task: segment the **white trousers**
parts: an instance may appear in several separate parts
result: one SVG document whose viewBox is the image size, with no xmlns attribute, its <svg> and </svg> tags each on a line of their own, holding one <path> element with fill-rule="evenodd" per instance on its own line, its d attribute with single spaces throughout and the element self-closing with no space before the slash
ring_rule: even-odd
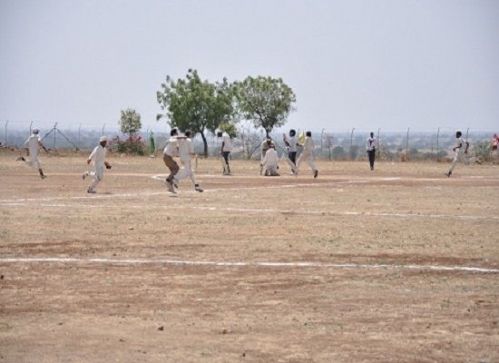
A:
<svg viewBox="0 0 499 363">
<path fill-rule="evenodd" d="M 40 162 L 37 154 L 34 154 L 30 152 L 30 159 L 31 160 L 27 161 L 27 165 L 29 165 L 29 166 L 37 169 L 41 169 L 41 164 Z"/>
<path fill-rule="evenodd" d="M 99 182 L 103 180 L 104 172 L 104 165 L 102 166 L 96 166 L 94 171 L 92 171 L 88 174 L 93 177 L 93 181 L 91 185 L 89 187 L 90 190 L 95 190 L 96 186 L 100 183 Z"/>
<path fill-rule="evenodd" d="M 302 162 L 306 160 L 309 166 L 314 173 L 317 169 L 315 163 L 315 159 L 313 154 L 303 153 L 298 157 L 298 159 L 296 164 L 296 168 L 298 172 L 300 166 Z"/>
<path fill-rule="evenodd" d="M 182 168 L 180 170 L 175 176 L 174 179 L 177 181 L 184 180 L 182 179 L 190 178 L 194 186 L 196 185 L 196 181 L 195 176 L 192 170 L 191 161 L 190 157 L 189 159 L 181 159 Z"/>
</svg>

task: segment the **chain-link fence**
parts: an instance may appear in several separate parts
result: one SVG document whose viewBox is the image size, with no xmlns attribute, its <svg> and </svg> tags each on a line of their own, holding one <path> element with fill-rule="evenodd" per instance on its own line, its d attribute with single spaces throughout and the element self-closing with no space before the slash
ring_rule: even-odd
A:
<svg viewBox="0 0 499 363">
<path fill-rule="evenodd" d="M 315 145 L 315 151 L 317 158 L 329 160 L 354 160 L 367 159 L 366 146 L 370 133 L 373 132 L 376 142 L 377 157 L 381 160 L 405 161 L 410 160 L 439 160 L 448 157 L 455 142 L 455 129 L 440 127 L 425 132 L 414 131 L 409 128 L 396 131 L 384 130 L 380 128 L 366 129 L 353 128 L 332 131 L 325 129 L 312 132 Z M 52 149 L 87 150 L 95 146 L 100 136 L 106 135 L 112 140 L 124 140 L 127 136 L 120 133 L 117 129 L 113 129 L 105 123 L 89 125 L 85 124 L 69 127 L 55 123 L 52 127 L 40 127 L 40 133 L 46 146 Z M 263 130 L 255 130 L 251 124 L 239 124 L 238 129 L 238 135 L 234 140 L 234 149 L 232 154 L 233 158 L 258 159 L 260 146 L 265 137 Z M 21 148 L 35 126 L 36 122 L 29 121 L 25 122 L 0 121 L 2 129 L 1 146 Z M 485 159 L 490 151 L 490 141 L 494 132 L 462 128 L 463 140 L 470 142 L 473 152 L 478 153 Z M 169 131 L 166 125 L 164 132 L 153 132 L 149 128 L 139 134 L 148 153 L 156 153 L 164 147 L 167 141 Z M 209 155 L 218 155 L 220 141 L 212 133 L 207 133 L 206 137 L 208 144 Z M 283 140 L 283 134 L 288 130 L 280 129 L 270 134 L 280 153 L 286 152 Z M 195 149 L 199 154 L 203 153 L 204 145 L 199 135 L 194 140 Z M 297 129 L 298 136 L 303 130 Z"/>
</svg>

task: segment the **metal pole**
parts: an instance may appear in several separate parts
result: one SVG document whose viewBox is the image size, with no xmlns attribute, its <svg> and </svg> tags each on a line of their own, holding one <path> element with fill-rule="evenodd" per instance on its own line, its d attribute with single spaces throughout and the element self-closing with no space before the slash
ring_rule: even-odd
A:
<svg viewBox="0 0 499 363">
<path fill-rule="evenodd" d="M 101 136 L 105 135 L 104 134 L 104 132 L 106 124 L 104 122 L 101 132 Z"/>
<path fill-rule="evenodd" d="M 53 129 L 53 148 L 55 151 L 56 147 L 56 141 L 57 127 L 57 123 L 55 123 Z"/>
<path fill-rule="evenodd" d="M 409 156 L 409 134 L 410 128 L 407 129 L 406 144 L 406 155 L 408 159 Z"/>
<path fill-rule="evenodd" d="M 29 135 L 31 135 L 32 131 L 33 121 L 31 121 L 30 124 L 29 131 Z"/>
<path fill-rule="evenodd" d="M 350 154 L 352 160 L 353 158 L 353 149 L 352 151 L 353 145 L 353 136 L 355 128 L 352 128 L 351 134 L 350 145 Z"/>
<path fill-rule="evenodd" d="M 439 126 L 437 130 L 436 145 L 436 158 L 438 162 L 439 159 L 439 155 L 438 157 L 439 151 L 439 138 L 440 128 Z"/>
<path fill-rule="evenodd" d="M 7 147 L 8 141 L 8 125 L 9 121 L 7 120 L 5 123 L 5 129 L 4 134 L 5 144 Z"/>
<path fill-rule="evenodd" d="M 469 128 L 467 128 L 465 140 L 467 143 L 468 139 L 469 133 Z"/>
<path fill-rule="evenodd" d="M 323 128 L 321 131 L 321 147 L 320 145 L 321 151 L 321 156 L 322 158 L 323 148 L 323 143 L 324 133 L 325 129 Z"/>
<path fill-rule="evenodd" d="M 78 148 L 81 148 L 81 123 L 79 124 L 78 133 Z"/>
</svg>

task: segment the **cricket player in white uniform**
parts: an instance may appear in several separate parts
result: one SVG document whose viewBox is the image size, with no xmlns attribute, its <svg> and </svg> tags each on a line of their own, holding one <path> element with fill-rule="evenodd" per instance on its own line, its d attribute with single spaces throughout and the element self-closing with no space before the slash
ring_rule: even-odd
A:
<svg viewBox="0 0 499 363">
<path fill-rule="evenodd" d="M 376 140 L 373 132 L 370 132 L 370 136 L 367 140 L 366 146 L 366 150 L 368 155 L 369 162 L 371 171 L 374 171 L 374 167 L 376 151 Z"/>
<path fill-rule="evenodd" d="M 89 175 L 93 176 L 93 181 L 87 190 L 87 193 L 96 193 L 95 189 L 99 182 L 103 180 L 104 174 L 104 169 L 111 169 L 111 165 L 106 160 L 106 154 L 107 136 L 101 136 L 99 140 L 99 145 L 95 147 L 90 155 L 87 160 L 88 165 L 93 162 L 94 167 L 94 171 L 84 173 L 82 176 L 83 180 Z"/>
<path fill-rule="evenodd" d="M 42 148 L 48 153 L 48 149 L 44 146 L 39 135 L 39 129 L 33 129 L 31 134 L 29 138 L 25 141 L 24 145 L 26 145 L 29 151 L 30 160 L 28 162 L 22 155 L 18 159 L 26 162 L 30 166 L 34 168 L 38 169 L 39 173 L 41 179 L 45 179 L 46 177 L 43 172 L 38 156 L 39 156 L 39 149 Z"/>
<path fill-rule="evenodd" d="M 271 138 L 270 137 L 266 137 L 263 141 L 260 147 L 261 158 L 260 165 L 260 175 L 263 175 L 263 161 L 265 157 L 266 153 L 271 147 L 273 144 L 273 142 Z"/>
<path fill-rule="evenodd" d="M 296 131 L 292 128 L 289 132 L 289 136 L 287 137 L 284 133 L 283 136 L 283 140 L 288 150 L 288 157 L 292 163 L 296 165 L 296 163 L 297 147 L 298 143 L 296 135 Z"/>
<path fill-rule="evenodd" d="M 315 163 L 314 150 L 315 146 L 313 141 L 311 132 L 307 130 L 304 142 L 302 146 L 303 148 L 302 152 L 297 161 L 296 175 L 302 162 L 306 160 L 311 169 L 313 173 L 314 178 L 318 178 L 318 170 L 316 167 Z"/>
<path fill-rule="evenodd" d="M 179 155 L 178 138 L 178 130 L 175 128 L 170 131 L 170 138 L 167 143 L 163 151 L 163 161 L 170 171 L 169 175 L 166 179 L 166 183 L 169 191 L 172 193 L 176 193 L 175 188 L 175 176 L 179 171 L 180 168 L 174 158 Z"/>
<path fill-rule="evenodd" d="M 468 154 L 469 143 L 463 141 L 461 131 L 457 131 L 456 134 L 456 143 L 453 149 L 454 155 L 449 171 L 445 174 L 448 178 L 449 177 L 451 176 L 455 167 L 458 162 L 464 162 L 464 154 Z"/>
<path fill-rule="evenodd" d="M 230 154 L 232 151 L 232 140 L 227 132 L 223 132 L 220 131 L 217 133 L 217 137 L 222 139 L 222 142 L 220 148 L 220 154 L 223 158 L 222 163 L 224 169 L 223 170 L 223 175 L 231 175 L 229 160 Z"/>
<path fill-rule="evenodd" d="M 266 152 L 264 157 L 262 161 L 262 165 L 263 173 L 266 176 L 279 176 L 278 169 L 279 169 L 278 164 L 279 159 L 277 151 L 275 149 L 275 145 L 272 144 L 268 150 Z"/>
<path fill-rule="evenodd" d="M 191 131 L 185 131 L 185 137 L 179 136 L 177 138 L 178 150 L 178 154 L 182 165 L 182 169 L 173 177 L 174 182 L 177 186 L 179 181 L 188 177 L 191 179 L 194 189 L 198 192 L 203 192 L 203 190 L 200 186 L 196 181 L 195 176 L 192 170 L 191 162 L 191 158 L 195 155 L 191 138 Z"/>
</svg>

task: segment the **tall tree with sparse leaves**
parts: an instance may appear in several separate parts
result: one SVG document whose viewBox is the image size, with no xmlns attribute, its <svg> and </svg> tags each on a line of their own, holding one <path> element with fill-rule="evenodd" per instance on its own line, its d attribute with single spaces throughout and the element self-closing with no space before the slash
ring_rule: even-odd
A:
<svg viewBox="0 0 499 363">
<path fill-rule="evenodd" d="M 274 127 L 279 127 L 284 125 L 290 112 L 294 110 L 293 105 L 296 101 L 296 97 L 292 89 L 284 83 L 281 78 L 276 78 L 259 76 L 257 77 L 248 77 L 241 82 L 234 82 L 233 88 L 237 101 L 237 109 L 243 118 L 252 121 L 256 128 L 263 127 L 268 137 Z"/>
<path fill-rule="evenodd" d="M 222 83 L 213 83 L 201 80 L 196 70 L 189 69 L 185 79 L 172 80 L 168 75 L 165 83 L 161 83 L 161 90 L 157 92 L 157 100 L 162 110 L 166 111 L 166 114 L 157 114 L 157 121 L 166 115 L 169 120 L 170 126 L 179 128 L 182 130 L 191 130 L 195 136 L 198 132 L 201 136 L 204 144 L 204 155 L 208 157 L 208 145 L 205 132 L 208 131 L 214 133 L 220 124 L 230 120 L 233 112 L 233 96 L 229 85 L 225 78 Z"/>
<path fill-rule="evenodd" d="M 121 110 L 121 116 L 119 122 L 121 132 L 128 135 L 130 137 L 138 132 L 142 128 L 141 122 L 141 118 L 140 114 L 133 109 L 129 108 L 125 110 Z"/>
</svg>

